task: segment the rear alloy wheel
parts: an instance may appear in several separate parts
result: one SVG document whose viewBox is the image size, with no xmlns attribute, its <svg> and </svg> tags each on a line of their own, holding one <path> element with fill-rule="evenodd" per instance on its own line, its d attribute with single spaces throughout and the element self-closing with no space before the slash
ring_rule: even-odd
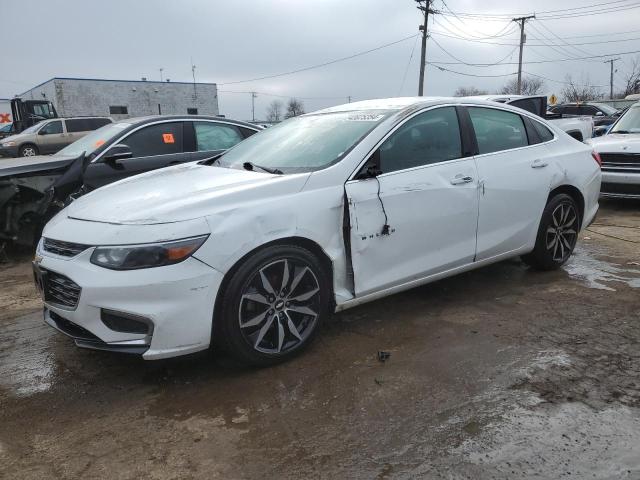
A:
<svg viewBox="0 0 640 480">
<path fill-rule="evenodd" d="M 32 145 L 28 144 L 30 145 L 25 145 L 20 148 L 19 153 L 20 157 L 27 157 L 34 156 L 38 155 L 38 150 L 36 146 Z"/>
<path fill-rule="evenodd" d="M 568 261 L 576 245 L 580 226 L 579 210 L 575 201 L 572 197 L 566 194 L 558 194 L 548 202 L 543 214 L 536 241 L 534 251 L 522 257 L 524 262 L 540 270 L 555 270 Z"/>
<path fill-rule="evenodd" d="M 219 332 L 214 331 L 214 336 L 224 343 L 229 352 L 244 362 L 256 365 L 267 365 L 283 361 L 295 355 L 310 343 L 328 310 L 329 292 L 327 276 L 321 264 L 313 254 L 302 248 L 291 246 L 274 246 L 263 250 L 247 260 L 235 273 L 231 279 L 224 295 L 222 315 Z"/>
</svg>

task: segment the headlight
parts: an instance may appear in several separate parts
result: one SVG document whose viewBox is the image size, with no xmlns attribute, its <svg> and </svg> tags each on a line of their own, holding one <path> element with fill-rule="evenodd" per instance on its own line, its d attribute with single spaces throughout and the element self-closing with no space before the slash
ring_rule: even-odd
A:
<svg viewBox="0 0 640 480">
<path fill-rule="evenodd" d="M 5 147 L 11 147 L 16 146 L 16 142 L 12 141 L 4 143 L 2 143 L 2 146 Z"/>
<path fill-rule="evenodd" d="M 207 239 L 209 235 L 205 235 L 186 239 L 168 242 L 141 245 L 97 247 L 91 255 L 90 263 L 113 270 L 129 270 L 156 267 L 176 264 L 190 257 Z"/>
</svg>

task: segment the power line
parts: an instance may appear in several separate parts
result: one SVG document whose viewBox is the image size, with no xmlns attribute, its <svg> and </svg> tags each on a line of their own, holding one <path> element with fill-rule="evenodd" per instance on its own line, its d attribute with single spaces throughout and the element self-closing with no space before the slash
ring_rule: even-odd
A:
<svg viewBox="0 0 640 480">
<path fill-rule="evenodd" d="M 502 29 L 493 35 L 485 35 L 480 37 L 473 35 L 469 34 L 470 37 L 477 38 L 496 38 L 504 36 L 509 35 L 515 31 L 515 28 L 510 31 L 506 31 L 512 26 L 509 20 Z M 468 28 L 463 20 L 459 17 L 452 11 L 444 0 L 441 0 L 443 5 L 445 9 L 451 13 L 462 25 Z M 451 22 L 446 16 L 441 17 L 455 28 L 459 28 Z"/>
<path fill-rule="evenodd" d="M 455 56 L 448 51 L 434 38 L 430 39 L 446 54 L 450 57 L 457 61 L 457 62 L 449 64 L 460 64 L 469 66 L 484 67 L 488 67 L 493 66 L 500 65 L 516 51 L 517 47 L 514 47 L 506 56 L 499 60 L 495 62 L 489 63 L 474 63 L 466 62 Z M 445 64 L 448 62 L 430 62 L 432 63 Z"/>
<path fill-rule="evenodd" d="M 242 94 L 249 94 L 254 93 L 259 95 L 286 99 L 290 98 L 294 98 L 302 100 L 332 100 L 345 98 L 345 96 L 325 97 L 305 97 L 294 95 L 286 95 L 276 94 L 258 91 L 242 91 L 222 90 L 218 90 L 219 93 Z"/>
<path fill-rule="evenodd" d="M 634 50 L 636 51 L 616 52 L 599 55 L 595 55 L 587 57 L 577 57 L 565 58 L 550 60 L 544 60 L 523 62 L 524 65 L 536 64 L 553 63 L 569 61 L 581 61 L 599 58 L 604 58 L 619 55 L 627 55 L 640 53 L 640 50 Z M 432 61 L 428 63 L 443 65 L 464 65 L 477 67 L 492 66 L 494 64 L 481 64 L 483 63 L 475 64 L 466 64 L 459 62 L 450 62 Z M 500 65 L 517 65 L 517 62 L 504 62 Z"/>
<path fill-rule="evenodd" d="M 627 3 L 631 0 L 615 0 L 617 1 L 603 2 L 577 7 L 543 11 L 539 11 L 535 14 L 540 18 L 569 18 L 575 16 L 579 16 L 590 15 L 596 13 L 607 13 L 629 9 L 638 8 L 640 3 L 636 2 L 626 5 L 613 5 L 618 4 Z M 500 21 L 504 21 L 515 16 L 525 16 L 525 13 L 508 13 L 494 14 L 461 12 L 451 12 L 452 15 L 469 18 L 477 20 Z M 604 6 L 604 8 L 594 8 Z"/>
<path fill-rule="evenodd" d="M 407 65 L 404 72 L 403 76 L 402 81 L 398 95 L 399 97 L 403 89 L 406 79 L 407 74 L 412 60 L 419 36 L 416 35 L 416 36 Z"/>
<path fill-rule="evenodd" d="M 450 30 L 446 29 L 441 23 L 437 25 L 444 28 L 450 33 L 446 33 L 438 31 L 432 31 L 429 33 L 433 34 L 464 41 L 493 45 L 506 46 L 518 46 L 518 43 L 509 43 L 488 41 L 456 35 L 452 35 Z M 567 46 L 596 45 L 606 43 L 617 43 L 629 41 L 635 41 L 640 40 L 640 37 L 633 37 L 635 38 L 623 39 L 614 39 L 589 42 L 571 43 L 566 43 Z M 527 43 L 527 46 L 542 47 L 551 47 L 566 48 L 565 46 L 555 43 Z M 545 36 L 541 38 L 531 38 L 539 41 L 546 40 L 549 42 L 553 42 L 553 40 Z M 540 31 L 533 28 L 539 35 L 543 35 Z M 564 54 L 568 54 L 565 51 Z"/>
<path fill-rule="evenodd" d="M 219 82 L 218 85 L 228 85 L 253 82 L 263 80 L 285 76 L 310 70 L 319 68 L 351 59 L 401 43 L 416 36 L 416 34 L 392 42 L 364 51 L 351 55 L 326 62 L 309 66 L 294 70 L 250 79 L 227 82 Z"/>
<path fill-rule="evenodd" d="M 568 85 L 573 85 L 587 87 L 591 86 L 592 87 L 603 88 L 607 86 L 605 85 L 601 85 L 581 84 L 577 84 L 570 82 L 556 80 L 554 79 L 537 74 L 531 73 L 533 72 L 524 71 L 523 73 L 549 81 L 555 83 L 563 84 Z"/>
<path fill-rule="evenodd" d="M 518 74 L 516 72 L 507 74 L 487 75 L 477 74 L 473 74 L 462 72 L 456 71 L 443 67 L 432 62 L 427 62 L 428 64 L 433 66 L 442 71 L 450 72 L 455 74 L 469 77 L 484 78 L 494 78 L 507 77 Z"/>
<path fill-rule="evenodd" d="M 565 40 L 561 38 L 554 32 L 545 25 L 544 22 L 540 21 L 536 23 L 554 37 L 564 44 L 570 47 L 581 55 L 588 55 L 592 52 L 588 52 L 578 47 L 574 44 L 570 44 Z M 603 43 L 602 41 L 599 43 Z"/>
</svg>

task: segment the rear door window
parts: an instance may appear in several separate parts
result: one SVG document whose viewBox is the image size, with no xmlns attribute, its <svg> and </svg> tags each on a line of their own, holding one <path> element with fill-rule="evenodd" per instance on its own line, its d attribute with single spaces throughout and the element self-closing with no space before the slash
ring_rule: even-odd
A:
<svg viewBox="0 0 640 480">
<path fill-rule="evenodd" d="M 121 142 L 129 147 L 133 153 L 133 157 L 144 157 L 179 153 L 183 152 L 183 122 L 167 122 L 144 127 L 125 138 Z"/>
<path fill-rule="evenodd" d="M 468 109 L 475 133 L 478 145 L 479 153 L 483 154 L 501 151 L 528 146 L 528 140 L 524 124 L 520 115 L 510 112 L 496 109 L 477 107 L 469 107 Z"/>
<path fill-rule="evenodd" d="M 197 151 L 206 151 L 225 150 L 232 147 L 244 139 L 239 130 L 233 126 L 224 124 L 209 122 L 194 122 L 194 126 L 195 130 Z"/>
<path fill-rule="evenodd" d="M 67 132 L 70 133 L 84 132 L 90 130 L 89 123 L 89 119 L 67 119 L 65 121 L 67 128 Z"/>
</svg>

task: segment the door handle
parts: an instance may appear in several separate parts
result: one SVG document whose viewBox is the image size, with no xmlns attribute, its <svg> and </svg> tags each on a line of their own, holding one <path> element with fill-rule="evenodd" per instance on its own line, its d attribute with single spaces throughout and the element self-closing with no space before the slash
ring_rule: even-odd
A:
<svg viewBox="0 0 640 480">
<path fill-rule="evenodd" d="M 462 184 L 471 183 L 474 179 L 470 176 L 465 176 L 462 174 L 458 174 L 451 180 L 451 184 L 454 185 L 458 185 Z"/>
<path fill-rule="evenodd" d="M 547 166 L 548 164 L 549 163 L 544 160 L 540 159 L 537 159 L 533 161 L 531 165 L 531 168 L 543 168 Z"/>
</svg>

